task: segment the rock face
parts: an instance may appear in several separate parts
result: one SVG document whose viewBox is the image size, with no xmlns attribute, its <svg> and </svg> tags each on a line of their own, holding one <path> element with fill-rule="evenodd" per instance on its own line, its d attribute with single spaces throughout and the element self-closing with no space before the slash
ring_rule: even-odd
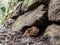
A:
<svg viewBox="0 0 60 45">
<path fill-rule="evenodd" d="M 49 5 L 49 9 L 48 12 L 49 10 L 48 17 L 50 21 L 60 22 L 60 0 L 51 0 Z"/>
<path fill-rule="evenodd" d="M 30 15 L 33 12 L 34 13 L 34 11 L 36 11 L 37 8 L 40 6 L 41 7 L 40 5 L 44 5 L 43 7 L 43 9 L 42 8 L 40 10 L 45 10 L 46 11 L 47 10 L 47 7 L 45 6 L 45 2 L 49 2 L 47 0 L 24 0 L 24 1 L 23 0 L 22 1 L 20 0 L 20 1 L 19 0 L 12 1 L 11 6 L 10 6 L 10 9 L 8 13 L 7 20 L 4 22 L 5 24 L 4 25 L 5 27 L 9 27 L 10 28 L 11 26 L 18 17 L 22 15 Z M 9 22 L 10 18 L 13 22 Z M 46 9 L 44 9 L 45 7 Z M 30 2 L 32 2 L 30 3 Z M 39 12 L 39 11 L 38 11 Z M 28 14 L 29 13 L 29 14 Z M 36 15 L 36 14 L 35 14 Z M 46 14 L 47 15 L 47 14 Z"/>
<path fill-rule="evenodd" d="M 4 27 L 3 25 L 1 26 L 0 27 L 0 45 L 60 45 L 60 24 L 57 24 L 57 22 L 60 22 L 60 17 L 59 19 L 60 15 L 58 14 L 60 14 L 59 10 L 60 12 L 60 0 L 10 0 L 12 1 L 11 4 L 10 11 L 9 9 L 7 19 L 4 23 Z"/>
<path fill-rule="evenodd" d="M 10 9 L 8 13 L 8 17 L 6 18 L 12 18 L 16 16 L 18 16 L 19 13 L 21 9 L 21 4 L 22 6 L 23 1 L 21 1 L 19 2 L 15 0 L 15 2 L 12 1 Z"/>
<path fill-rule="evenodd" d="M 12 2 L 9 10 L 8 13 L 7 19 L 4 21 L 4 25 L 5 27 L 9 27 L 10 28 L 14 21 L 19 15 L 20 17 L 21 11 L 20 13 L 22 3 L 24 2 L 22 1 L 18 2 L 18 0 L 15 0 L 15 3 L 13 0 Z"/>
<path fill-rule="evenodd" d="M 49 0 L 24 0 L 23 4 L 22 5 L 21 10 L 25 12 L 25 11 L 29 11 L 34 9 L 38 7 L 39 5 L 43 4 L 48 4 Z M 45 2 L 46 2 L 47 3 L 45 3 Z"/>
<path fill-rule="evenodd" d="M 12 26 L 12 30 L 17 31 L 21 30 L 24 26 L 31 26 L 35 21 L 40 19 L 42 16 L 43 18 L 43 16 L 45 12 L 44 10 L 43 12 L 44 5 L 40 5 L 36 10 L 28 12 L 23 15 L 18 17 L 14 24 Z M 23 24 L 23 22 L 24 22 L 24 23 Z"/>
<path fill-rule="evenodd" d="M 23 4 L 22 5 L 21 10 L 26 11 L 27 11 L 29 7 L 37 1 L 38 0 L 24 0 Z"/>
<path fill-rule="evenodd" d="M 45 32 L 44 36 L 48 38 L 50 40 L 51 44 L 52 45 L 60 45 L 60 25 L 53 24 L 49 26 L 48 26 Z"/>
</svg>

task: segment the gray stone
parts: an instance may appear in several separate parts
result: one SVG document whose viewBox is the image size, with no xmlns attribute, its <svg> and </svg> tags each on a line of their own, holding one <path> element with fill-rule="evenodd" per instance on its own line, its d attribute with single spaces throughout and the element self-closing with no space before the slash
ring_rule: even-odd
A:
<svg viewBox="0 0 60 45">
<path fill-rule="evenodd" d="M 49 5 L 48 16 L 49 20 L 51 21 L 60 22 L 60 0 L 51 0 Z"/>
<path fill-rule="evenodd" d="M 46 4 L 48 4 L 48 1 L 50 0 L 24 0 L 23 4 L 22 5 L 21 10 L 25 12 L 25 11 L 29 10 L 33 10 L 34 9 L 40 5 L 44 3 Z M 47 3 L 45 3 L 45 2 L 46 2 Z"/>
<path fill-rule="evenodd" d="M 32 39 L 28 37 L 29 38 L 21 38 L 21 43 L 33 43 L 33 40 Z"/>
<path fill-rule="evenodd" d="M 53 24 L 49 26 L 48 26 L 45 32 L 44 36 L 48 38 L 50 41 L 48 42 L 52 42 L 49 44 L 54 45 L 60 45 L 60 25 Z"/>
<path fill-rule="evenodd" d="M 21 2 L 16 3 L 18 2 L 12 2 L 14 3 L 11 7 L 8 13 L 8 17 L 6 18 L 11 18 L 17 16 L 18 16 L 19 11 L 21 10 L 21 6 L 23 2 L 24 1 L 19 1 Z"/>
<path fill-rule="evenodd" d="M 38 0 L 24 0 L 24 1 L 21 8 L 23 11 L 27 11 L 28 7 L 32 5 L 33 3 L 37 1 Z"/>
<path fill-rule="evenodd" d="M 40 5 L 36 10 L 28 12 L 23 15 L 18 17 L 14 24 L 12 25 L 12 29 L 13 31 L 17 31 L 21 30 L 24 26 L 31 26 L 36 20 L 40 20 L 38 19 L 44 16 L 42 15 L 46 12 L 44 11 L 42 11 L 42 10 L 44 6 L 45 5 Z"/>
</svg>

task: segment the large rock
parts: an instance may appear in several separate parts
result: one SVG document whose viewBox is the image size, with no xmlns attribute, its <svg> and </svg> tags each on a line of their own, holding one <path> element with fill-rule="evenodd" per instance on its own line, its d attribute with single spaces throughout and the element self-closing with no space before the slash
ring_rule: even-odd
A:
<svg viewBox="0 0 60 45">
<path fill-rule="evenodd" d="M 47 38 L 45 39 L 49 39 L 49 43 L 52 45 L 60 45 L 60 25 L 53 24 L 49 26 L 48 26 L 46 30 L 44 36 Z"/>
<path fill-rule="evenodd" d="M 23 4 L 22 5 L 21 10 L 25 12 L 28 11 L 32 10 L 38 7 L 39 5 L 43 4 L 48 4 L 48 1 L 50 0 L 24 0 Z M 46 2 L 47 3 L 45 3 L 45 2 Z"/>
<path fill-rule="evenodd" d="M 42 10 L 44 7 L 44 5 L 40 5 L 38 8 L 33 11 L 28 12 L 23 15 L 18 17 L 14 24 L 12 26 L 12 30 L 17 31 L 21 30 L 24 26 L 31 26 L 35 21 L 40 19 L 42 16 L 43 18 L 43 16 L 45 12 L 46 11 L 42 11 Z"/>
<path fill-rule="evenodd" d="M 27 8 L 33 4 L 33 3 L 37 1 L 38 0 L 24 0 L 24 1 L 21 8 L 23 11 L 27 11 Z"/>
<path fill-rule="evenodd" d="M 21 13 L 20 12 L 21 8 L 20 8 L 22 4 L 22 1 L 18 2 L 15 0 L 16 1 L 12 1 L 11 7 L 10 7 L 7 18 L 4 22 L 5 23 L 3 23 L 5 27 L 9 27 L 10 28 L 14 21 L 18 16 L 20 16 Z"/>
<path fill-rule="evenodd" d="M 40 5 L 44 3 L 44 5 L 46 1 L 47 3 L 46 4 L 49 2 L 46 0 L 24 0 L 20 1 L 22 0 L 18 1 L 20 0 L 14 0 L 16 1 L 12 0 L 11 4 L 9 8 L 10 8 L 8 14 L 8 18 L 12 17 L 13 18 L 20 16 L 19 14 L 25 14 L 22 12 L 25 12 L 30 11 L 35 9 Z"/>
<path fill-rule="evenodd" d="M 60 22 L 60 0 L 51 0 L 49 6 L 49 10 L 48 17 L 50 21 Z"/>
<path fill-rule="evenodd" d="M 10 9 L 8 13 L 8 17 L 6 18 L 11 18 L 16 17 L 21 15 L 18 14 L 22 14 L 20 12 L 22 3 L 24 2 L 22 1 L 19 2 L 15 1 L 16 2 L 13 1 L 10 7 Z"/>
</svg>

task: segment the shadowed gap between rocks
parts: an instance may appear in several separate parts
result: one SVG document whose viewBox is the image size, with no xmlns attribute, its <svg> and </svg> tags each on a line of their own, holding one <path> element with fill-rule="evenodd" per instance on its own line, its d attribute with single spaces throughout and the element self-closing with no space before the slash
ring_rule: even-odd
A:
<svg viewBox="0 0 60 45">
<path fill-rule="evenodd" d="M 18 15 L 19 16 L 15 16 L 11 18 L 13 19 L 17 19 L 20 15 L 22 15 L 27 12 L 35 10 L 38 6 L 42 4 L 46 6 L 47 7 L 48 7 L 48 3 L 51 1 L 47 1 L 47 3 L 37 1 L 37 2 L 34 3 L 30 6 L 29 6 L 27 11 L 25 11 L 19 10 Z M 21 7 L 20 6 L 20 8 L 21 8 Z"/>
<path fill-rule="evenodd" d="M 40 18 L 40 20 L 36 20 L 34 24 L 30 26 L 24 26 L 20 31 L 24 32 L 21 34 L 25 34 L 24 33 L 27 29 L 32 27 L 33 26 L 37 27 L 39 30 L 39 32 L 37 36 L 43 35 L 45 33 L 45 29 L 50 25 L 52 24 L 49 20 L 48 22 L 48 17 L 45 15 L 48 15 L 47 11 L 43 16 L 43 17 Z"/>
<path fill-rule="evenodd" d="M 21 9 L 18 13 L 18 16 L 15 16 L 11 18 L 16 19 L 21 15 L 22 15 L 27 12 L 31 11 L 35 9 L 40 5 L 42 4 L 40 2 L 36 2 L 34 3 L 30 6 L 29 6 L 27 11 L 22 11 Z"/>
</svg>

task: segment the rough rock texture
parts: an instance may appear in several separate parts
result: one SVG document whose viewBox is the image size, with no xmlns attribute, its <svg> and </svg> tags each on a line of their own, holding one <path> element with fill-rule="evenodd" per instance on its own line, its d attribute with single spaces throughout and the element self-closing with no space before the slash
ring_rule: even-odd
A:
<svg viewBox="0 0 60 45">
<path fill-rule="evenodd" d="M 47 13 L 47 6 L 48 8 L 47 4 L 48 4 L 49 0 L 23 0 L 25 1 L 21 0 L 16 0 L 18 1 L 14 0 L 16 1 L 12 1 L 9 12 L 8 11 L 8 15 L 6 21 L 4 22 L 4 26 L 7 27 L 9 27 L 9 29 L 14 22 L 14 20 L 16 20 L 19 16 L 24 15 L 28 15 L 26 13 L 30 13 L 31 11 L 34 12 L 40 5 L 44 5 L 43 9 L 40 10 L 45 10 L 46 12 Z M 9 22 L 10 18 L 13 22 Z M 44 17 L 43 15 L 44 19 L 46 16 Z M 27 9 L 26 11 L 24 10 Z M 46 3 L 44 2 L 48 2 Z M 31 2 L 33 3 L 30 3 Z M 26 5 L 26 3 L 27 3 L 27 4 Z M 29 15 L 30 15 L 31 14 L 29 14 Z M 47 15 L 47 14 L 46 14 L 46 15 Z"/>
<path fill-rule="evenodd" d="M 24 0 L 23 4 L 22 5 L 21 10 L 25 12 L 28 11 L 34 10 L 36 8 L 40 5 L 42 4 L 47 5 L 49 2 L 49 0 Z M 45 2 L 46 2 L 46 3 L 45 4 Z"/>
<path fill-rule="evenodd" d="M 12 26 L 12 30 L 17 31 L 21 30 L 24 26 L 30 26 L 37 20 L 39 20 L 39 18 L 43 17 L 43 16 L 45 12 L 44 10 L 43 12 L 44 5 L 40 5 L 38 8 L 33 11 L 28 12 L 23 15 L 18 17 L 18 18 Z M 24 23 L 23 24 L 23 22 L 24 22 Z"/>
<path fill-rule="evenodd" d="M 29 7 L 37 1 L 38 0 L 24 0 L 23 4 L 22 5 L 21 10 L 26 11 L 27 11 Z"/>
<path fill-rule="evenodd" d="M 59 16 L 60 18 L 59 13 L 60 8 L 59 10 L 60 6 L 59 8 L 60 3 L 59 5 L 60 1 L 58 0 L 11 0 L 12 2 L 11 1 L 11 6 L 9 7 L 10 9 L 8 13 L 7 19 L 5 20 L 4 25 L 0 26 L 0 45 L 60 45 L 60 24 L 55 23 L 58 22 L 59 22 L 60 19 Z"/>
<path fill-rule="evenodd" d="M 10 27 L 12 26 L 10 25 L 12 25 L 17 17 L 20 16 L 21 13 L 20 13 L 22 2 L 22 1 L 19 2 L 17 1 L 14 2 L 13 1 L 9 10 L 7 18 L 4 22 L 4 26 L 7 27 L 11 26 Z"/>
<path fill-rule="evenodd" d="M 50 40 L 51 45 L 60 45 L 60 25 L 53 24 L 49 26 L 48 26 L 45 32 L 44 36 Z"/>
<path fill-rule="evenodd" d="M 51 0 L 49 5 L 48 16 L 49 20 L 51 21 L 60 22 L 60 0 Z"/>
<path fill-rule="evenodd" d="M 1 34 L 0 37 L 0 44 L 3 45 L 47 45 L 49 44 L 45 41 L 40 39 L 40 37 L 21 37 L 23 36 L 19 33 L 17 33 L 13 35 L 11 33 L 7 33 L 11 31 L 9 31 L 8 31 L 4 33 L 0 33 Z"/>
<path fill-rule="evenodd" d="M 9 10 L 7 19 L 10 18 L 14 18 L 12 17 L 18 16 L 19 12 L 20 12 L 22 3 L 24 1 L 17 2 L 19 1 L 15 1 L 14 3 L 13 1 Z"/>
<path fill-rule="evenodd" d="M 4 22 L 4 26 L 7 28 L 10 28 L 11 26 L 15 21 L 15 19 L 10 18 Z"/>
</svg>

